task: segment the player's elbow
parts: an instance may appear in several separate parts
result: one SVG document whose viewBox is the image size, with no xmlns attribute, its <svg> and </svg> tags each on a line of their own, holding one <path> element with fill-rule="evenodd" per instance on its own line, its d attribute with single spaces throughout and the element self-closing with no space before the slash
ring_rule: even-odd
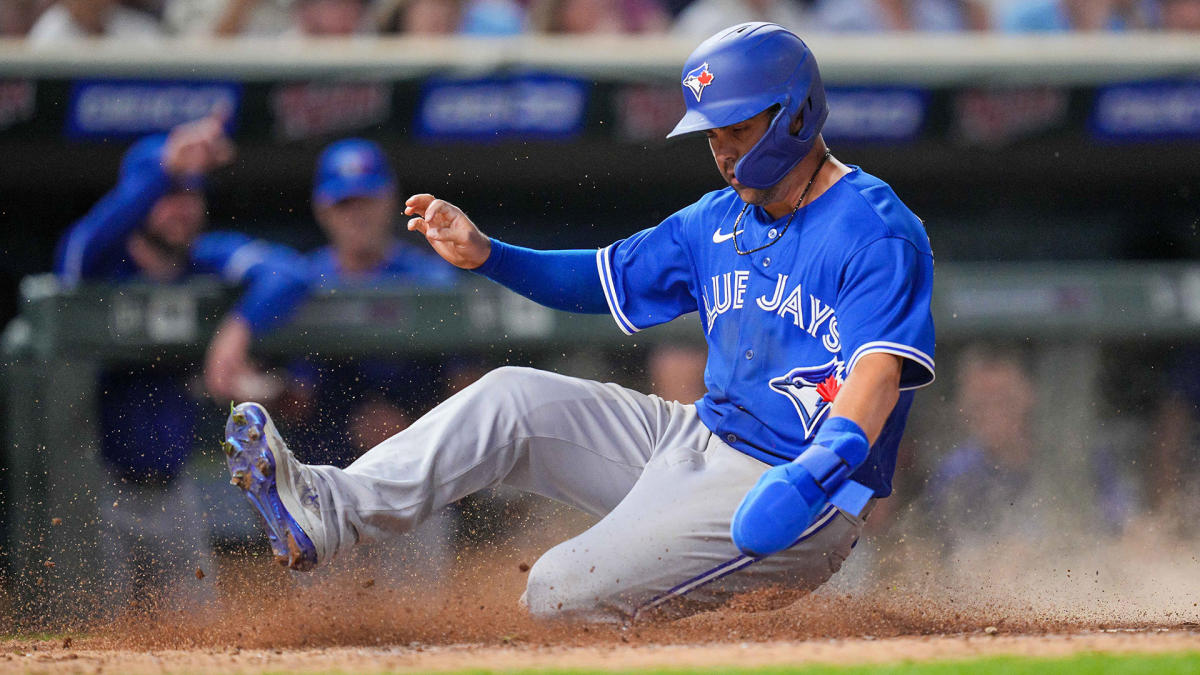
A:
<svg viewBox="0 0 1200 675">
<path fill-rule="evenodd" d="M 879 352 L 864 355 L 854 369 L 853 374 L 855 378 L 861 380 L 864 386 L 883 393 L 893 398 L 892 405 L 898 400 L 902 371 L 903 359 L 895 354 Z"/>
</svg>

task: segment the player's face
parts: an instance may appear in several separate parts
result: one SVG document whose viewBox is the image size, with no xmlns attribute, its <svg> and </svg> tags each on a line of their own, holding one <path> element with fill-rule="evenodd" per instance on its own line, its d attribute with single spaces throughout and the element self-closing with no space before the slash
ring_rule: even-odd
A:
<svg viewBox="0 0 1200 675">
<path fill-rule="evenodd" d="M 327 206 L 317 207 L 317 217 L 334 247 L 339 250 L 358 255 L 382 254 L 391 241 L 397 202 L 393 192 L 380 196 L 351 197 Z"/>
<path fill-rule="evenodd" d="M 146 229 L 162 243 L 172 249 L 187 250 L 204 227 L 206 216 L 206 203 L 200 192 L 184 191 L 166 195 L 156 202 L 146 220 Z"/>
<path fill-rule="evenodd" d="M 774 110 L 767 110 L 744 121 L 706 131 L 706 135 L 715 161 L 722 176 L 728 184 L 736 190 L 743 201 L 752 204 L 764 205 L 776 201 L 770 191 L 746 187 L 737 181 L 734 170 L 737 163 L 762 137 L 769 127 Z"/>
</svg>

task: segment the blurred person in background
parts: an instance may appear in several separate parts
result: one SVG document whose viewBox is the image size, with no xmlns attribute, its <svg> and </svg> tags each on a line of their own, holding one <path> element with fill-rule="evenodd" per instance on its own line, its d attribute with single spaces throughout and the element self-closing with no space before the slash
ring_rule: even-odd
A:
<svg viewBox="0 0 1200 675">
<path fill-rule="evenodd" d="M 374 33 L 373 27 L 368 19 L 370 15 L 370 8 L 367 0 L 293 0 L 293 27 L 285 34 L 295 36 L 346 37 L 366 33 Z"/>
<path fill-rule="evenodd" d="M 204 175 L 232 160 L 234 149 L 223 128 L 220 114 L 136 142 L 124 156 L 118 184 L 64 234 L 56 252 L 55 271 L 66 287 L 89 281 L 173 284 L 198 274 L 219 275 L 228 282 L 247 285 L 246 292 L 224 319 L 208 348 L 203 371 L 206 388 L 218 400 L 255 395 L 270 397 L 270 383 L 250 361 L 249 345 L 284 319 L 307 294 L 304 260 L 292 250 L 230 232 L 205 232 Z M 120 609 L 130 597 L 168 605 L 206 600 L 213 587 L 195 582 L 195 569 L 212 569 L 208 526 L 203 517 L 197 487 L 184 468 L 193 449 L 203 402 L 191 383 L 193 368 L 157 361 L 145 366 L 112 367 L 99 378 L 100 456 L 107 475 L 98 497 L 103 526 L 101 553 L 103 576 Z"/>
<path fill-rule="evenodd" d="M 42 12 L 51 3 L 47 0 L 7 0 L 0 3 L 0 37 L 21 37 L 26 35 Z"/>
<path fill-rule="evenodd" d="M 513 0 L 393 0 L 380 10 L 381 30 L 386 33 L 397 33 L 407 35 L 447 35 L 458 34 L 476 36 L 509 36 L 524 33 L 526 26 L 526 14 L 524 5 Z"/>
<path fill-rule="evenodd" d="M 665 32 L 671 25 L 670 15 L 659 0 L 617 0 L 610 2 L 603 0 L 535 0 L 530 10 L 532 24 L 538 31 L 554 34 L 655 34 Z"/>
<path fill-rule="evenodd" d="M 797 31 L 808 27 L 809 21 L 801 3 L 791 0 L 695 0 L 680 13 L 672 29 L 674 33 L 681 36 L 696 37 L 708 36 L 725 27 L 743 22 L 754 21 L 764 21 L 779 24 L 791 30 Z"/>
<path fill-rule="evenodd" d="M 240 35 L 255 37 L 348 37 L 375 33 L 375 28 L 370 0 L 167 0 L 165 14 L 167 23 L 179 34 L 206 34 L 226 37 Z"/>
<path fill-rule="evenodd" d="M 1049 461 L 1035 440 L 1034 413 L 1042 405 L 1028 365 L 1019 353 L 1009 348 L 979 344 L 966 347 L 959 359 L 954 406 L 963 438 L 933 467 L 924 492 L 916 503 L 916 512 L 940 546 L 944 559 L 960 563 L 992 557 L 999 543 L 1010 554 L 1020 553 L 1012 547 L 1025 545 L 1042 550 L 1062 543 L 1069 533 L 1062 531 L 1062 516 L 1083 518 L 1087 540 L 1094 543 L 1103 535 L 1120 535 L 1134 514 L 1135 490 L 1111 438 L 1097 438 L 1085 449 L 1080 465 L 1083 481 L 1074 489 L 1037 480 Z M 1028 506 L 1046 501 L 1057 503 L 1053 513 Z"/>
<path fill-rule="evenodd" d="M 152 15 L 129 7 L 116 0 L 59 0 L 44 11 L 30 30 L 28 40 L 35 46 L 51 45 L 88 38 L 107 38 L 120 41 L 125 44 L 156 44 L 164 33 L 157 19 Z"/>
<path fill-rule="evenodd" d="M 1150 25 L 1145 6 L 1140 0 L 1022 0 L 1011 6 L 1001 21 L 1001 28 L 1008 32 L 1019 32 L 1118 31 L 1144 29 Z"/>
<path fill-rule="evenodd" d="M 987 6 L 977 0 L 817 0 L 814 19 L 817 29 L 838 32 L 868 32 L 872 33 L 914 31 L 939 32 L 971 30 L 982 31 L 990 29 L 990 18 Z"/>
<path fill-rule="evenodd" d="M 1172 32 L 1200 32 L 1200 0 L 1161 0 L 1158 4 L 1158 25 L 1162 30 Z"/>
<path fill-rule="evenodd" d="M 1200 509 L 1200 489 L 1196 488 L 1200 445 L 1198 441 L 1200 409 L 1200 349 L 1189 348 L 1183 350 L 1168 367 L 1162 392 L 1154 409 L 1151 424 L 1152 433 L 1149 445 L 1145 450 L 1145 466 L 1142 471 L 1143 490 L 1147 509 L 1155 520 L 1167 521 L 1172 525 L 1195 522 Z"/>
<path fill-rule="evenodd" d="M 313 211 L 330 244 L 307 255 L 312 291 L 328 291 L 341 288 L 422 287 L 447 288 L 455 284 L 459 274 L 428 250 L 403 242 L 398 235 L 397 178 L 382 150 L 375 142 L 351 137 L 328 145 L 318 158 L 313 185 Z M 301 386 L 293 387 L 294 401 L 284 416 L 298 436 L 306 439 L 304 462 L 345 467 L 367 450 L 406 428 L 414 417 L 424 412 L 440 395 L 439 364 L 431 359 L 359 357 L 340 359 L 306 359 L 291 367 Z M 452 541 L 456 518 L 448 508 L 405 537 L 364 549 L 350 565 L 370 565 L 390 580 L 431 582 L 441 578 L 452 560 Z"/>
<path fill-rule="evenodd" d="M 931 473 L 920 510 L 934 520 L 931 534 L 943 544 L 945 555 L 953 554 L 963 547 L 997 536 L 1004 528 L 1034 528 L 1036 524 L 1028 508 L 1027 494 L 1032 486 L 1034 455 L 1032 413 L 1037 403 L 1032 382 L 1020 357 L 1014 353 L 982 346 L 966 349 L 960 360 L 953 410 L 957 410 L 964 439 L 939 461 Z"/>
<path fill-rule="evenodd" d="M 649 376 L 651 393 L 669 401 L 676 401 L 686 404 L 691 404 L 702 398 L 707 391 L 704 382 L 704 373 L 707 360 L 707 350 L 701 345 L 674 343 L 665 343 L 653 346 L 648 356 L 646 368 Z"/>
<path fill-rule="evenodd" d="M 178 35 L 190 35 L 228 37 L 241 35 L 254 36 L 277 36 L 286 32 L 292 24 L 293 5 L 295 0 L 164 0 L 163 21 L 171 32 Z"/>
<path fill-rule="evenodd" d="M 404 242 L 397 235 L 397 186 L 394 173 L 379 145 L 363 139 L 345 139 L 329 145 L 318 158 L 313 189 L 313 214 L 331 243 L 307 255 L 311 286 L 314 291 L 351 287 L 451 287 L 457 281 L 457 273 L 429 251 Z M 346 466 L 363 452 L 403 429 L 417 410 L 438 397 L 436 364 L 366 358 L 311 364 L 305 376 L 313 405 L 302 408 L 320 416 L 305 422 L 315 455 L 305 457 L 306 462 Z"/>
<path fill-rule="evenodd" d="M 439 35 L 451 35 L 457 32 L 462 21 L 464 3 L 460 0 L 390 0 L 381 11 L 381 30 L 385 33 L 432 36 Z"/>
</svg>

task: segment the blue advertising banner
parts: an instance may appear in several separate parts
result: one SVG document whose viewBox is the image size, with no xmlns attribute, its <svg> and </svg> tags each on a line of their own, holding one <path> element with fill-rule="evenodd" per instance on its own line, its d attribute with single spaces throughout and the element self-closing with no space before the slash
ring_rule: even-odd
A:
<svg viewBox="0 0 1200 675">
<path fill-rule="evenodd" d="M 923 89 L 881 86 L 877 87 L 831 87 L 826 90 L 830 113 L 822 133 L 827 139 L 860 142 L 904 142 L 916 139 L 925 127 L 929 102 L 929 92 Z"/>
<path fill-rule="evenodd" d="M 1088 126 L 1094 136 L 1100 140 L 1121 142 L 1126 141 L 1155 141 L 1189 139 L 1200 139 L 1200 80 L 1175 80 L 1125 83 L 1105 86 L 1097 90 Z"/>
<path fill-rule="evenodd" d="M 529 139 L 566 140 L 580 135 L 583 131 L 591 85 L 575 78 L 536 74 L 519 74 L 477 79 L 430 79 L 425 84 L 416 113 L 415 130 L 417 137 L 426 141 L 466 141 L 481 142 Z"/>
<path fill-rule="evenodd" d="M 217 109 L 225 109 L 231 122 L 236 121 L 242 96 L 242 85 L 238 83 L 209 81 L 103 80 L 80 80 L 72 83 L 66 122 L 66 135 L 74 139 L 92 139 L 130 137 L 165 131 L 179 124 L 199 119 Z"/>
</svg>

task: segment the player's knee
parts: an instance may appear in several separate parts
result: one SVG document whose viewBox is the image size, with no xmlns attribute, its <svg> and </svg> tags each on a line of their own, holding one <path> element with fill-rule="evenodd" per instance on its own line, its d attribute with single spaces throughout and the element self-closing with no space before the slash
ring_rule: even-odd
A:
<svg viewBox="0 0 1200 675">
<path fill-rule="evenodd" d="M 555 555 L 555 549 L 551 549 L 530 569 L 526 590 L 521 600 L 533 617 L 544 620 L 567 619 L 597 622 L 616 622 L 622 620 L 624 613 L 607 595 L 578 578 L 578 571 L 568 562 Z"/>
<path fill-rule="evenodd" d="M 473 386 L 475 390 L 490 396 L 502 395 L 507 392 L 513 392 L 528 391 L 529 387 L 535 384 L 545 373 L 536 369 L 516 366 L 504 366 L 490 371 L 478 380 Z"/>
</svg>

